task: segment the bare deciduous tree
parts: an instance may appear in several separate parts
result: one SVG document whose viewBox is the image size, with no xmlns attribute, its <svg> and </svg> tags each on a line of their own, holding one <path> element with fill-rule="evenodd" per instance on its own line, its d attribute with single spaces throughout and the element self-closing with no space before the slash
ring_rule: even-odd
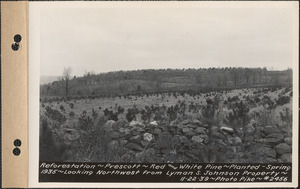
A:
<svg viewBox="0 0 300 189">
<path fill-rule="evenodd" d="M 70 67 L 66 68 L 64 68 L 62 79 L 62 80 L 64 84 L 64 88 L 66 97 L 68 97 L 70 89 L 71 89 L 70 83 L 71 77 L 71 71 L 72 71 Z"/>
</svg>

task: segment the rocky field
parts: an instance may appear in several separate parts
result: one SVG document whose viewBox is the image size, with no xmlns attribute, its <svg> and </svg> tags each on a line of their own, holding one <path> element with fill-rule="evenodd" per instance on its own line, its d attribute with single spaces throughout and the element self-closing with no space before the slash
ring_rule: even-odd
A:
<svg viewBox="0 0 300 189">
<path fill-rule="evenodd" d="M 292 88 L 283 88 L 267 88 L 245 89 L 204 93 L 159 93 L 134 96 L 134 95 L 92 99 L 78 99 L 74 98 L 70 100 L 56 99 L 41 99 L 40 108 L 40 161 L 109 162 L 184 162 L 207 163 L 211 162 L 228 163 L 256 163 L 279 162 L 292 162 Z"/>
</svg>

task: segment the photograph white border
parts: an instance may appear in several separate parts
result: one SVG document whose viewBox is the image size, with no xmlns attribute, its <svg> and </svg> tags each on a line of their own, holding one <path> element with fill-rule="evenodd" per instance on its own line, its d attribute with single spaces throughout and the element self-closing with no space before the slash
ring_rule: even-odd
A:
<svg viewBox="0 0 300 189">
<path fill-rule="evenodd" d="M 64 188 L 113 188 L 164 188 L 212 188 L 241 188 L 270 187 L 275 188 L 290 187 L 294 187 L 298 186 L 298 110 L 299 72 L 299 53 L 299 9 L 298 1 L 223 1 L 207 1 L 177 2 L 179 1 L 151 2 L 148 1 L 144 2 L 119 2 L 112 1 L 108 2 L 29 2 L 29 114 L 29 188 L 49 188 L 55 187 Z M 177 8 L 181 7 L 190 8 L 218 8 L 222 7 L 239 8 L 245 7 L 250 8 L 284 8 L 282 7 L 290 8 L 294 13 L 294 27 L 293 34 L 296 40 L 294 40 L 293 65 L 293 144 L 292 183 L 278 183 L 274 182 L 258 183 L 206 183 L 100 183 L 50 183 L 38 183 L 39 159 L 39 92 L 40 70 L 40 13 L 45 9 L 70 8 L 112 8 L 110 7 L 127 8 L 147 8 L 151 7 L 160 8 L 168 7 Z"/>
</svg>

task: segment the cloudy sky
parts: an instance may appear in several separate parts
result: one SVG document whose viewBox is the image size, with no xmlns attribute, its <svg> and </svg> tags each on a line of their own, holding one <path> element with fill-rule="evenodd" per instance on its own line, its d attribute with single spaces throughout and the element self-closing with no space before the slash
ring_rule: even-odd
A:
<svg viewBox="0 0 300 189">
<path fill-rule="evenodd" d="M 284 8 L 161 8 L 108 8 L 104 9 L 98 8 L 62 8 L 60 9 L 45 9 L 40 16 L 40 43 L 41 75 L 58 76 L 62 74 L 64 67 L 72 67 L 72 75 L 82 76 L 86 71 L 92 71 L 96 73 L 123 70 L 174 68 L 196 68 L 241 66 L 246 67 L 264 67 L 282 70 L 292 66 L 293 37 L 292 32 L 293 27 L 292 10 Z"/>
</svg>

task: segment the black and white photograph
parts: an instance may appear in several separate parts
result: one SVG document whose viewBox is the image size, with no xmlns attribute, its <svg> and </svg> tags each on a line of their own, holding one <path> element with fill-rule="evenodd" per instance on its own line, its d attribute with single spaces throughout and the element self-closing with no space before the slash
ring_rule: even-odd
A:
<svg viewBox="0 0 300 189">
<path fill-rule="evenodd" d="M 291 165 L 297 151 L 293 151 L 296 124 L 293 109 L 299 105 L 295 103 L 295 74 L 298 75 L 297 55 L 298 27 L 295 23 L 297 6 L 293 7 L 289 3 L 279 6 L 275 3 L 266 6 L 261 2 L 219 3 L 223 6 L 207 3 L 192 4 L 168 3 L 152 6 L 139 5 L 135 6 L 100 6 L 80 6 L 54 8 L 50 6 L 39 11 L 39 71 L 39 97 L 34 99 L 40 103 L 34 112 L 38 112 L 38 154 L 39 162 L 82 163 L 87 166 L 91 163 L 129 164 L 161 165 L 170 163 L 196 165 L 242 164 Z"/>
</svg>

